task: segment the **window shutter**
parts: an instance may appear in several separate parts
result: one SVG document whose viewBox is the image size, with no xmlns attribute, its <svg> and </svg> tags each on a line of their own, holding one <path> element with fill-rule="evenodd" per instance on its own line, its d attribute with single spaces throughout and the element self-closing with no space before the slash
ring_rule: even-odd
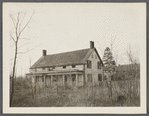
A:
<svg viewBox="0 0 149 116">
<path fill-rule="evenodd" d="M 87 68 L 92 68 L 92 65 L 90 60 L 87 60 Z"/>
<path fill-rule="evenodd" d="M 102 75 L 100 74 L 98 74 L 98 82 L 101 81 L 102 81 Z"/>
</svg>

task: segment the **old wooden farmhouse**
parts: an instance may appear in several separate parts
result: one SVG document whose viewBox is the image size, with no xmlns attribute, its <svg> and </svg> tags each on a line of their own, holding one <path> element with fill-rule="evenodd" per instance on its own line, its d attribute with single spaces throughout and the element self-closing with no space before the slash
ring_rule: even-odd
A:
<svg viewBox="0 0 149 116">
<path fill-rule="evenodd" d="M 26 74 L 27 76 L 32 78 L 32 82 L 37 85 L 42 86 L 54 86 L 56 82 L 57 83 L 59 87 L 60 86 L 66 85 L 71 87 L 72 86 L 78 86 L 76 87 L 87 85 L 93 86 L 94 85 L 99 84 L 100 81 L 102 81 L 102 69 L 103 63 L 95 47 L 94 46 L 94 42 L 90 41 L 90 47 L 91 48 L 74 51 L 62 53 L 57 54 L 49 55 L 46 54 L 46 50 L 43 50 L 43 55 L 35 64 L 30 67 L 30 73 Z"/>
</svg>

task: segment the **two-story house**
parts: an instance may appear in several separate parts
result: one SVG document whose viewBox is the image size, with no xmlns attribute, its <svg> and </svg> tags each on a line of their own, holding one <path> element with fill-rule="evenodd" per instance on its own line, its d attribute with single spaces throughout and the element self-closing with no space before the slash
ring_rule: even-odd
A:
<svg viewBox="0 0 149 116">
<path fill-rule="evenodd" d="M 32 82 L 41 86 L 54 86 L 54 83 L 57 83 L 59 87 L 60 86 L 66 85 L 69 86 L 78 86 L 76 87 L 87 85 L 93 86 L 97 84 L 99 84 L 100 81 L 102 81 L 102 69 L 103 63 L 95 47 L 94 46 L 94 42 L 90 41 L 90 47 L 91 48 L 74 51 L 62 53 L 49 55 L 46 54 L 46 50 L 43 50 L 43 55 L 35 64 L 30 67 L 30 73 L 26 74 L 27 76 L 32 78 Z"/>
</svg>

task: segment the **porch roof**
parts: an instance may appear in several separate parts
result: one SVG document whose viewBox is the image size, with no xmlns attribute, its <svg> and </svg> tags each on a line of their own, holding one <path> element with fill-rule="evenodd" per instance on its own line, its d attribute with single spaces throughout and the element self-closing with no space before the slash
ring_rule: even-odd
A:
<svg viewBox="0 0 149 116">
<path fill-rule="evenodd" d="M 40 72 L 28 73 L 25 75 L 32 75 L 41 76 L 46 74 L 47 75 L 57 75 L 70 74 L 82 74 L 83 72 L 83 70 L 58 70 L 54 71 L 44 71 Z"/>
</svg>

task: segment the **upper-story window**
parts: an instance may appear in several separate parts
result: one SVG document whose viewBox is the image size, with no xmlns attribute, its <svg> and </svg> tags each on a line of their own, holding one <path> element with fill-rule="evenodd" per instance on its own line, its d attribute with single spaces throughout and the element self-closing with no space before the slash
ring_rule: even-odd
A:
<svg viewBox="0 0 149 116">
<path fill-rule="evenodd" d="M 49 70 L 47 71 L 53 71 L 51 70 L 55 69 L 55 67 L 51 67 L 47 69 Z"/>
<path fill-rule="evenodd" d="M 97 65 L 97 69 L 101 69 L 101 64 L 98 60 Z"/>
<path fill-rule="evenodd" d="M 92 53 L 91 58 L 93 58 L 93 54 Z"/>
<path fill-rule="evenodd" d="M 90 68 L 91 70 L 92 66 L 92 62 L 89 60 L 87 60 L 87 68 Z"/>
<path fill-rule="evenodd" d="M 77 66 L 73 65 L 72 64 L 72 68 L 75 68 Z"/>
<path fill-rule="evenodd" d="M 97 59 L 97 55 L 95 55 L 95 59 Z"/>
<path fill-rule="evenodd" d="M 66 66 L 63 66 L 63 68 L 66 68 Z"/>
<path fill-rule="evenodd" d="M 52 69 L 55 69 L 55 67 L 52 67 Z"/>
</svg>

